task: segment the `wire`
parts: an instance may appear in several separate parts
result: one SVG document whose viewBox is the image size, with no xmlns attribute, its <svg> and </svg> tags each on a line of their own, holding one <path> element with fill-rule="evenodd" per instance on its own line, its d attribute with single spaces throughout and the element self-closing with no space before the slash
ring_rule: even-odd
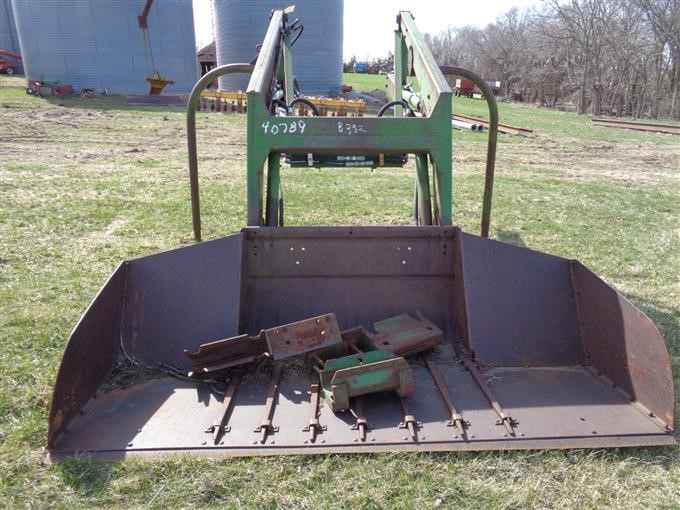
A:
<svg viewBox="0 0 680 510">
<path fill-rule="evenodd" d="M 157 71 L 153 54 L 152 43 L 150 31 L 150 30 L 147 23 L 147 28 L 142 30 L 146 30 L 147 34 L 148 50 L 149 50 L 150 58 L 152 66 L 152 73 Z"/>
<path fill-rule="evenodd" d="M 209 378 L 203 379 L 199 379 L 187 376 L 186 372 L 177 367 L 162 362 L 158 362 L 157 367 L 150 366 L 142 362 L 129 354 L 124 345 L 122 331 L 120 334 L 119 343 L 121 351 L 124 357 L 131 365 L 148 372 L 159 372 L 176 379 L 188 382 L 203 384 L 210 384 L 212 387 L 216 385 L 222 384 L 225 382 L 218 380 Z"/>
</svg>

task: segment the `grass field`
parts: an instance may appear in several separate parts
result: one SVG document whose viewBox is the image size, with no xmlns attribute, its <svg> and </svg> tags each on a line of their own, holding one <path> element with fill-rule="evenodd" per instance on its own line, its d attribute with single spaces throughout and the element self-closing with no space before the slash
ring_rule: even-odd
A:
<svg viewBox="0 0 680 510">
<path fill-rule="evenodd" d="M 192 243 L 183 110 L 128 107 L 122 98 L 88 99 L 41 99 L 25 95 L 21 78 L 0 77 L 0 169 L 0 508 L 184 507 L 307 508 L 680 508 L 680 451 L 676 448 L 434 454 L 343 455 L 226 460 L 132 461 L 113 465 L 76 461 L 54 466 L 44 464 L 47 416 L 51 389 L 70 330 L 119 261 Z M 676 382 L 680 377 L 680 138 L 592 126 L 586 117 L 511 104 L 500 104 L 501 122 L 535 129 L 532 139 L 500 135 L 491 237 L 566 257 L 578 258 L 646 312 L 658 326 L 669 345 Z M 342 169 L 330 170 L 282 169 L 288 225 L 410 224 L 413 163 L 402 169 Z M 213 238 L 236 231 L 245 224 L 245 116 L 199 113 L 198 132 L 205 238 Z M 479 232 L 486 136 L 454 131 L 454 219 L 465 231 Z M 483 115 L 483 102 L 456 98 L 456 112 Z"/>
<path fill-rule="evenodd" d="M 343 73 L 343 83 L 353 87 L 354 91 L 361 92 L 385 91 L 387 84 L 387 77 L 383 75 L 361 74 L 353 73 Z"/>
</svg>

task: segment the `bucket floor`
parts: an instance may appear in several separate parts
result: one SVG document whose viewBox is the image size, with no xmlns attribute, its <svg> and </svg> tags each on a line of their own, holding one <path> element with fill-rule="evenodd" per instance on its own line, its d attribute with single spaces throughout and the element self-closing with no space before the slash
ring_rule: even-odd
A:
<svg viewBox="0 0 680 510">
<path fill-rule="evenodd" d="M 228 424 L 231 428 L 216 446 L 206 429 L 222 414 L 221 397 L 204 384 L 198 385 L 169 378 L 158 379 L 100 395 L 89 402 L 84 411 L 57 440 L 51 453 L 52 460 L 87 452 L 94 458 L 113 460 L 134 456 L 155 457 L 185 453 L 213 456 L 267 455 L 289 453 L 362 452 L 371 451 L 426 451 L 633 446 L 675 444 L 673 435 L 665 432 L 624 397 L 584 367 L 514 368 L 495 368 L 485 371 L 484 377 L 503 409 L 511 414 L 516 423 L 514 436 L 497 423 L 497 416 L 471 376 L 458 361 L 436 362 L 455 404 L 467 424 L 465 437 L 446 423 L 451 417 L 424 363 L 416 359 L 411 362 L 418 392 L 407 399 L 411 414 L 422 424 L 414 441 L 406 429 L 398 427 L 405 415 L 395 394 L 377 394 L 361 397 L 361 413 L 368 421 L 366 440 L 362 441 L 352 426 L 357 419 L 352 411 L 335 414 L 321 401 L 319 421 L 325 428 L 312 443 L 303 428 L 309 423 L 309 374 L 293 369 L 284 370 L 272 423 L 279 428 L 260 444 L 260 434 L 254 431 L 262 421 L 269 374 L 255 374 L 244 379 L 239 386 Z"/>
</svg>

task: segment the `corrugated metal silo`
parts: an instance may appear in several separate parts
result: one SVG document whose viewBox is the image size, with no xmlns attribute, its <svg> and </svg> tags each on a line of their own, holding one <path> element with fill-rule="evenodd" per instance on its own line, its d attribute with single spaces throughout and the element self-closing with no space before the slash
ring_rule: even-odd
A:
<svg viewBox="0 0 680 510">
<path fill-rule="evenodd" d="M 256 45 L 262 42 L 269 23 L 269 14 L 272 9 L 282 9 L 294 3 L 295 10 L 290 19 L 300 18 L 304 27 L 304 32 L 293 48 L 294 73 L 299 83 L 303 95 L 322 94 L 341 88 L 342 82 L 343 18 L 343 0 L 299 0 L 295 1 L 251 0 L 213 0 L 213 24 L 216 47 L 217 64 L 221 65 L 236 62 L 248 62 L 256 56 Z M 220 88 L 230 90 L 246 90 L 248 82 L 248 76 L 235 75 L 220 78 Z"/>
<path fill-rule="evenodd" d="M 185 93 L 191 90 L 198 77 L 192 7 L 192 0 L 156 0 L 152 3 L 148 18 L 148 30 L 142 30 L 138 24 L 138 16 L 142 14 L 146 1 L 139 0 L 13 0 L 14 15 L 27 78 L 68 83 L 77 88 L 92 88 L 113 93 L 147 93 L 150 85 L 144 80 L 157 69 L 164 79 L 174 80 L 174 85 L 166 86 L 164 93 Z"/>
<path fill-rule="evenodd" d="M 17 54 L 21 53 L 17 31 L 16 23 L 14 23 L 14 12 L 11 0 L 0 0 L 0 50 L 8 51 Z M 19 73 L 23 73 L 23 66 L 21 60 L 11 59 L 6 59 L 17 63 L 16 69 Z"/>
<path fill-rule="evenodd" d="M 20 51 L 11 0 L 0 0 L 0 50 L 4 50 L 10 52 L 18 54 Z"/>
</svg>

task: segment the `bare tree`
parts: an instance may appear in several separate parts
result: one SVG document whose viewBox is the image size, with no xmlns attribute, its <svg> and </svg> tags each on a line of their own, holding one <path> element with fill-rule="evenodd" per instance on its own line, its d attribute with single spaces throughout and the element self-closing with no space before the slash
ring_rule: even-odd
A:
<svg viewBox="0 0 680 510">
<path fill-rule="evenodd" d="M 513 9 L 482 30 L 471 27 L 451 28 L 427 38 L 437 60 L 442 63 L 455 64 L 470 68 L 490 79 L 501 80 L 504 94 L 552 107 L 576 103 L 578 113 L 622 115 L 677 118 L 680 114 L 680 0 L 548 0 L 541 9 L 520 11 Z"/>
<path fill-rule="evenodd" d="M 679 115 L 680 101 L 680 0 L 636 0 L 650 25 L 657 42 L 655 55 L 657 59 L 656 65 L 658 73 L 657 78 L 657 84 L 661 84 L 663 80 L 662 74 L 667 74 L 671 90 L 671 96 L 670 117 L 677 119 Z"/>
</svg>

